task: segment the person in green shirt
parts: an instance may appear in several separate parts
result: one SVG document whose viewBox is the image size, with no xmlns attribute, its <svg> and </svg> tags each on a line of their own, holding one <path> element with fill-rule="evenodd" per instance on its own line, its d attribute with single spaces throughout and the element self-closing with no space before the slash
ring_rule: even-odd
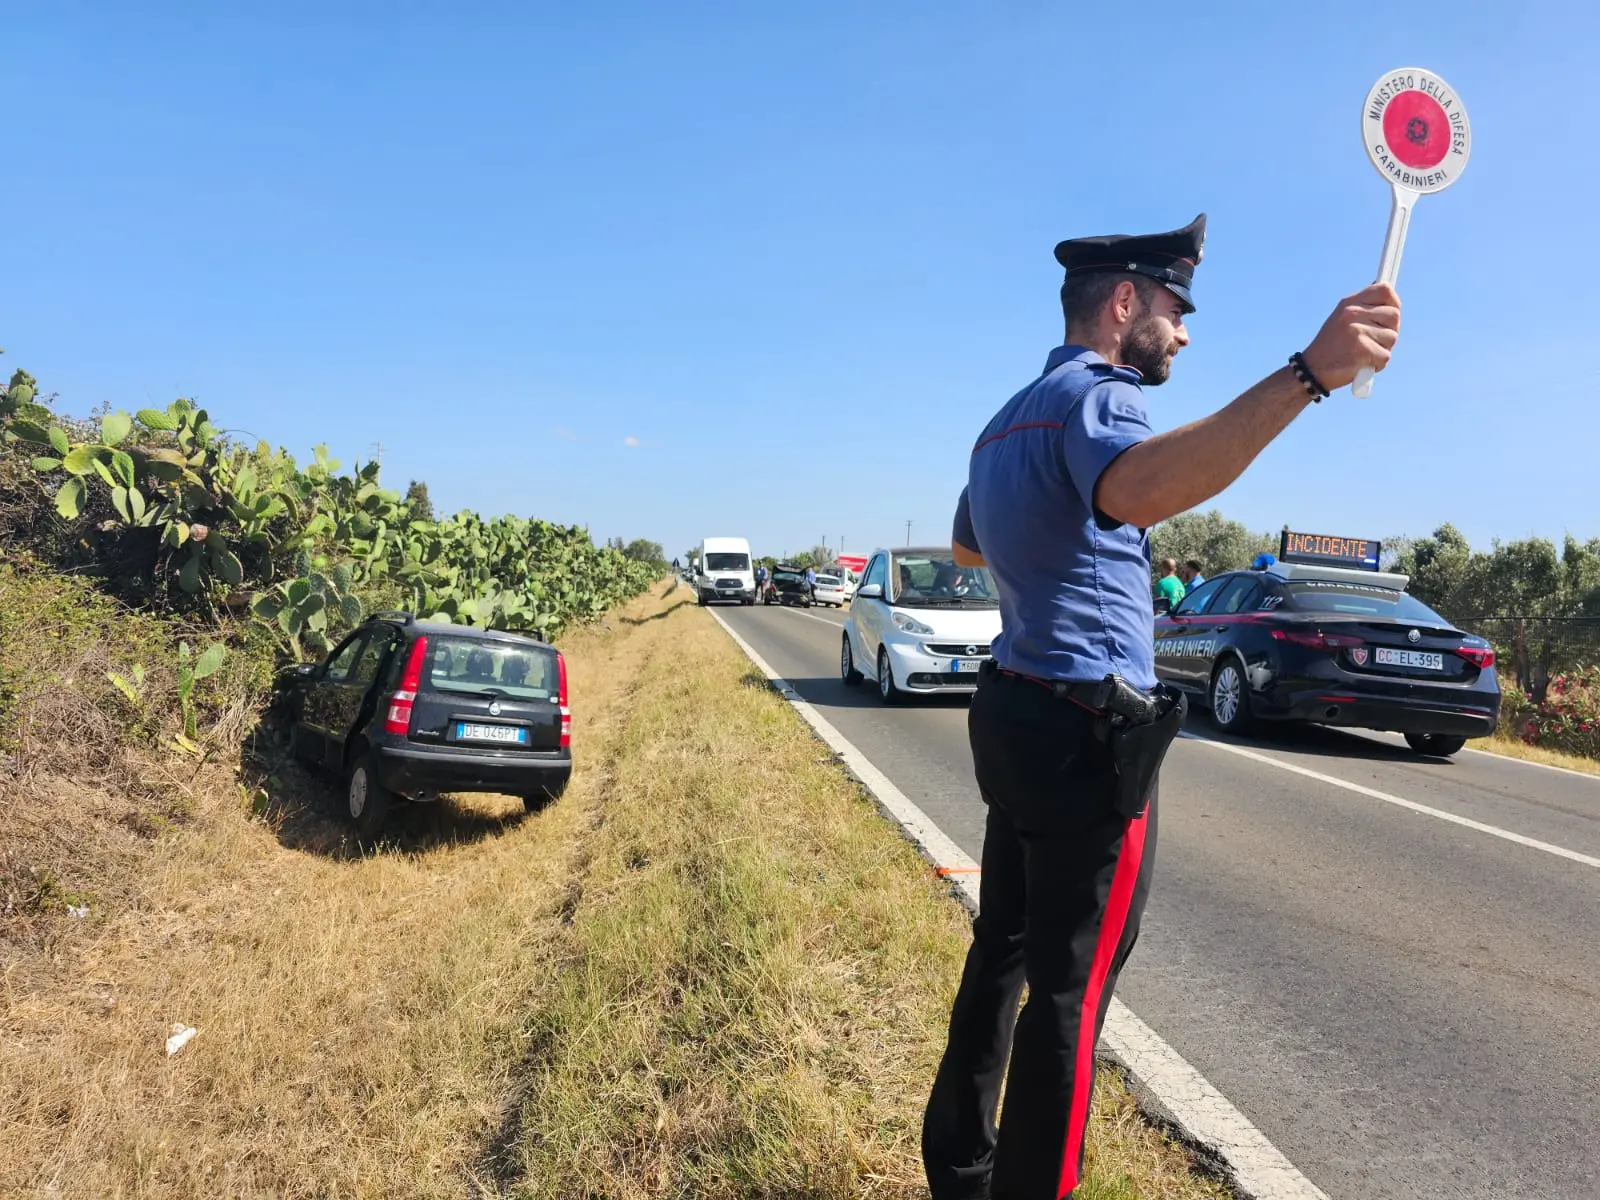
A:
<svg viewBox="0 0 1600 1200">
<path fill-rule="evenodd" d="M 1157 595 L 1168 601 L 1168 611 L 1176 607 L 1186 593 L 1185 584 L 1177 577 L 1177 563 L 1175 559 L 1167 558 L 1161 563 L 1162 575 L 1156 584 Z"/>
</svg>

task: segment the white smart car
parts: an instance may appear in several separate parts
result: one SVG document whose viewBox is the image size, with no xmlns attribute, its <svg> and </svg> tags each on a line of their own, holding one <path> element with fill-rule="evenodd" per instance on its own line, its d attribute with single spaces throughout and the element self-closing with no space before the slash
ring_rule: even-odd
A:
<svg viewBox="0 0 1600 1200">
<path fill-rule="evenodd" d="M 851 685 L 872 678 L 884 703 L 894 703 L 907 694 L 969 693 L 976 690 L 977 674 L 1002 626 L 994 582 L 986 569 L 957 567 L 948 546 L 875 551 L 852 599 L 842 638 L 840 675 Z"/>
</svg>

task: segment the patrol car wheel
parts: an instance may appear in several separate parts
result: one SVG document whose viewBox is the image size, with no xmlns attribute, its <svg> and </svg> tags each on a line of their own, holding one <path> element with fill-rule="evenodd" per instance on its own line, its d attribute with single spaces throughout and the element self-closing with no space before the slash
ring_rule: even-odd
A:
<svg viewBox="0 0 1600 1200">
<path fill-rule="evenodd" d="M 1251 724 L 1247 683 L 1241 666 L 1236 658 L 1228 658 L 1218 666 L 1213 676 L 1210 691 L 1210 706 L 1214 724 L 1223 732 L 1238 733 L 1246 731 Z"/>
<path fill-rule="evenodd" d="M 1422 733 L 1406 733 L 1405 739 L 1412 749 L 1421 754 L 1430 756 L 1447 757 L 1456 753 L 1464 747 L 1466 739 L 1464 737 Z"/>
<path fill-rule="evenodd" d="M 841 675 L 843 682 L 850 686 L 857 686 L 863 681 L 863 674 L 856 668 L 853 658 L 853 652 L 848 632 L 843 635 L 840 661 Z"/>
<path fill-rule="evenodd" d="M 887 650 L 880 647 L 877 662 L 877 679 L 880 698 L 886 704 L 898 704 L 905 694 L 897 685 L 894 680 Z"/>
</svg>

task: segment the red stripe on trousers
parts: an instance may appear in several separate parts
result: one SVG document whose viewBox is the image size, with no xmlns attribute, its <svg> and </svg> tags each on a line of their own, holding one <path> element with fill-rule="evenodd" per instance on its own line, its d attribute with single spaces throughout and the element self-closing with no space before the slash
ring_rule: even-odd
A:
<svg viewBox="0 0 1600 1200">
<path fill-rule="evenodd" d="M 1076 1186 L 1090 1099 L 1097 1019 L 1101 996 L 1122 938 L 1140 869 L 1148 816 L 1143 815 L 1126 824 L 1123 843 L 1114 874 L 1081 1010 L 1068 1133 L 1057 1196 L 1066 1197 Z"/>
</svg>

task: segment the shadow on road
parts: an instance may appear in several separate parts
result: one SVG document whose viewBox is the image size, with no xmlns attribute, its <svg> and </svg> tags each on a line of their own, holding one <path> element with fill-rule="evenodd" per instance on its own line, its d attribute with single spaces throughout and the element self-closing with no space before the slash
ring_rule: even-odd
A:
<svg viewBox="0 0 1600 1200">
<path fill-rule="evenodd" d="M 787 682 L 807 701 L 820 707 L 847 708 L 879 708 L 885 711 L 931 709 L 965 709 L 970 702 L 970 695 L 906 695 L 894 706 L 885 705 L 879 697 L 874 683 L 869 679 L 856 686 L 847 685 L 838 676 L 789 678 Z"/>
<path fill-rule="evenodd" d="M 1391 744 L 1363 735 L 1364 732 L 1310 724 L 1284 723 L 1265 723 L 1246 737 L 1221 732 L 1212 724 L 1208 711 L 1191 709 L 1185 724 L 1185 732 L 1198 739 L 1260 750 L 1280 750 L 1319 757 L 1378 762 L 1446 764 L 1453 763 L 1453 759 L 1419 754 L 1408 746 Z"/>
</svg>

